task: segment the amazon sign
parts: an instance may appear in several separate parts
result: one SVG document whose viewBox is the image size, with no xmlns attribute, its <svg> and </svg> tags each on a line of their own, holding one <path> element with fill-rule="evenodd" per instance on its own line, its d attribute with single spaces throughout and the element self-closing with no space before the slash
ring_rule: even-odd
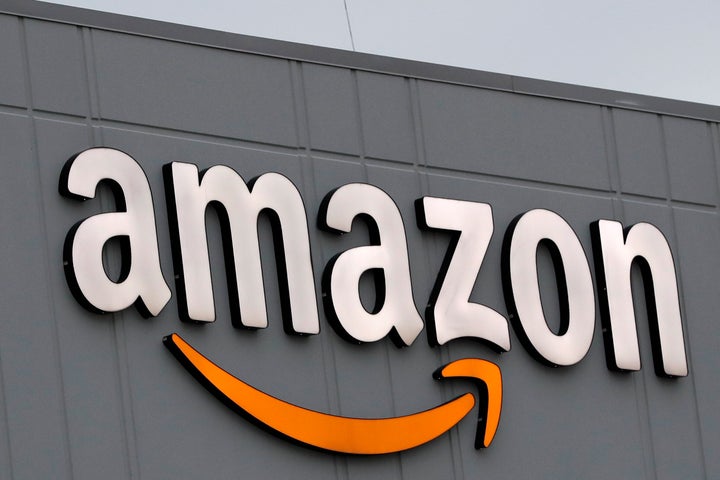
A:
<svg viewBox="0 0 720 480">
<path fill-rule="evenodd" d="M 363 218 L 370 227 L 371 244 L 348 249 L 332 258 L 324 268 L 321 284 L 324 314 L 340 337 L 353 343 L 375 342 L 388 337 L 399 347 L 412 345 L 426 326 L 430 345 L 443 345 L 457 338 L 475 338 L 500 351 L 510 351 L 510 323 L 523 345 L 538 361 L 551 366 L 569 366 L 582 361 L 591 346 L 597 307 L 601 315 L 608 368 L 620 371 L 635 371 L 641 368 L 631 284 L 631 266 L 639 264 L 644 280 L 655 371 L 659 376 L 680 377 L 688 374 L 675 266 L 669 243 L 659 228 L 643 222 L 628 226 L 603 218 L 590 224 L 595 275 L 593 280 L 587 255 L 572 227 L 558 213 L 538 208 L 520 214 L 506 227 L 501 255 L 502 283 L 509 318 L 487 306 L 468 301 L 494 231 L 492 206 L 484 203 L 426 196 L 415 201 L 416 219 L 404 219 L 425 231 L 448 231 L 453 238 L 427 304 L 424 322 L 415 305 L 410 274 L 405 224 L 395 201 L 381 189 L 365 183 L 349 183 L 328 193 L 321 204 L 317 227 L 336 236 L 351 231 L 354 219 Z M 315 335 L 321 331 L 306 209 L 298 187 L 281 174 L 269 172 L 247 182 L 230 167 L 218 165 L 201 172 L 194 164 L 174 162 L 163 167 L 179 316 L 184 321 L 206 324 L 216 319 L 205 218 L 209 206 L 218 211 L 222 231 L 232 323 L 236 328 L 261 329 L 268 325 L 257 221 L 261 212 L 271 219 L 279 274 L 284 330 L 290 335 Z M 134 305 L 144 317 L 158 316 L 172 296 L 160 265 L 154 208 L 148 179 L 138 162 L 126 153 L 110 148 L 91 148 L 69 159 L 60 175 L 59 190 L 64 197 L 80 200 L 93 199 L 100 181 L 111 185 L 117 209 L 80 220 L 69 230 L 64 247 L 64 267 L 68 286 L 79 303 L 94 313 L 117 312 Z M 471 392 L 425 411 L 399 417 L 362 419 L 336 416 L 305 409 L 266 394 L 222 369 L 174 333 L 163 338 L 165 346 L 200 383 L 237 412 L 283 437 L 317 449 L 354 454 L 381 454 L 409 449 L 438 437 L 459 422 L 477 403 L 481 409 L 475 447 L 489 447 L 499 424 L 502 401 L 502 377 L 498 366 L 483 359 L 459 359 L 436 370 L 435 379 L 460 377 L 478 380 L 477 399 Z M 543 245 L 550 253 L 553 261 L 561 314 L 559 332 L 552 332 L 546 320 L 538 282 L 537 250 Z M 119 277 L 111 280 L 102 263 L 103 249 L 112 238 L 121 244 L 122 267 Z M 369 273 L 375 277 L 376 300 L 371 309 L 364 306 L 358 288 L 362 276 Z"/>
</svg>

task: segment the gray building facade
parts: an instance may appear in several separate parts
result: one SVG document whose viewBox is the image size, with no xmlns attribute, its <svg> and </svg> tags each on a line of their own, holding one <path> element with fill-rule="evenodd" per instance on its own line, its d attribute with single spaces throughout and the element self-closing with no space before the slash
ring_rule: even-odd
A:
<svg viewBox="0 0 720 480">
<path fill-rule="evenodd" d="M 716 400 L 720 396 L 719 257 L 720 108 L 247 37 L 34 2 L 2 1 L 0 7 L 0 139 L 3 266 L 0 281 L 0 478 L 178 478 L 408 478 L 720 478 L 720 417 Z M 322 198 L 340 186 L 357 182 L 375 185 L 391 196 L 403 219 L 415 307 L 423 318 L 453 235 L 418 228 L 415 201 L 425 195 L 491 204 L 495 228 L 469 301 L 492 308 L 508 320 L 511 349 L 503 354 L 471 338 L 430 345 L 427 325 L 410 346 L 398 349 L 389 338 L 361 344 L 345 341 L 329 323 L 322 293 L 322 275 L 333 256 L 369 243 L 371 228 L 357 219 L 343 236 L 317 228 Z M 320 326 L 318 335 L 285 334 L 271 220 L 262 214 L 258 225 L 269 327 L 253 330 L 232 327 L 219 215 L 210 210 L 207 219 L 216 319 L 207 325 L 180 321 L 163 166 L 172 162 L 231 167 L 247 181 L 268 172 L 280 172 L 298 188 L 306 210 Z M 187 373 L 162 344 L 163 337 L 175 331 L 219 365 L 264 392 L 310 409 L 348 417 L 392 417 L 426 410 L 476 388 L 470 381 L 432 379 L 434 370 L 459 358 L 483 358 L 500 366 L 504 384 L 501 422 L 491 447 L 475 450 L 475 410 L 438 439 L 405 452 L 374 456 L 356 456 L 307 449 L 265 432 L 223 405 Z M 117 207 L 109 187 L 100 185 L 95 198 L 81 202 L 60 195 L 61 171 L 69 158 L 91 147 L 108 147 L 128 153 L 142 168 L 151 188 L 161 269 L 173 296 L 156 317 L 144 318 L 134 307 L 103 315 L 88 311 L 72 296 L 64 270 L 63 247 L 74 223 Z M 568 222 L 583 246 L 595 284 L 596 324 L 586 357 L 574 365 L 554 368 L 538 362 L 521 342 L 509 316 L 502 280 L 502 241 L 514 218 L 533 209 L 552 210 Z M 665 378 L 655 375 L 646 303 L 638 268 L 632 277 L 642 369 L 634 372 L 613 372 L 607 366 L 590 224 L 600 219 L 617 220 L 627 227 L 645 221 L 661 229 L 674 253 L 688 371 L 687 377 Z M 539 285 L 549 329 L 561 333 L 562 301 L 549 251 L 537 251 Z M 123 259 L 117 241 L 103 251 L 109 276 L 117 278 Z M 372 302 L 377 285 L 366 275 L 358 286 L 366 305 Z"/>
</svg>

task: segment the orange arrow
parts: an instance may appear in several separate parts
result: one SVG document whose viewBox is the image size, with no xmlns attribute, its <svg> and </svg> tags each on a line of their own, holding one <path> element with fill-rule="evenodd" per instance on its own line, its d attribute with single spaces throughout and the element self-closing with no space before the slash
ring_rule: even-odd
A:
<svg viewBox="0 0 720 480">
<path fill-rule="evenodd" d="M 269 428 L 275 433 L 311 447 L 336 452 L 355 454 L 381 454 L 401 451 L 421 445 L 439 436 L 454 426 L 473 408 L 475 401 L 472 394 L 467 393 L 446 403 L 425 411 L 400 417 L 363 419 L 337 416 L 302 408 L 273 397 L 251 386 L 228 373 L 201 354 L 175 333 L 163 338 L 163 343 L 190 372 L 207 388 L 227 405 L 253 422 Z M 449 364 L 435 373 L 436 378 L 463 377 L 481 380 L 486 387 L 487 395 L 480 395 L 487 407 L 487 415 L 479 419 L 476 446 L 489 446 L 494 436 L 499 420 L 502 397 L 502 382 L 499 368 L 493 363 L 478 359 L 462 359 Z"/>
<path fill-rule="evenodd" d="M 456 377 L 467 378 L 473 380 L 479 380 L 478 385 L 480 392 L 479 398 L 480 402 L 479 415 L 485 412 L 485 416 L 479 416 L 475 444 L 476 448 L 489 447 L 498 428 L 502 404 L 502 376 L 499 367 L 493 363 L 485 360 L 468 358 L 457 360 L 437 370 L 433 375 L 437 379 Z"/>
</svg>

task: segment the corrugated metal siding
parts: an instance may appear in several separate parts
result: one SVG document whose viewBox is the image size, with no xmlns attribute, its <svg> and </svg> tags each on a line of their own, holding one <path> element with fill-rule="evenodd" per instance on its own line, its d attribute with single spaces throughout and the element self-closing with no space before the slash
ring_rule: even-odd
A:
<svg viewBox="0 0 720 480">
<path fill-rule="evenodd" d="M 3 167 L 0 209 L 3 224 L 0 341 L 0 478 L 458 478 L 720 478 L 720 415 L 717 411 L 720 334 L 717 325 L 719 273 L 718 168 L 720 161 L 720 131 L 717 123 L 290 60 L 0 14 L 0 157 Z M 71 155 L 96 144 L 128 151 L 143 166 L 153 190 L 163 272 L 175 292 L 161 165 L 174 161 L 231 165 L 247 180 L 267 171 L 283 172 L 300 188 L 307 208 L 317 283 L 327 261 L 336 253 L 368 241 L 363 225 L 339 238 L 314 229 L 319 203 L 328 191 L 347 182 L 366 181 L 387 190 L 402 212 L 406 227 L 416 305 L 423 312 L 450 237 L 420 232 L 415 226 L 413 201 L 424 194 L 492 203 L 496 230 L 471 299 L 506 314 L 500 279 L 500 247 L 505 229 L 515 215 L 533 208 L 551 208 L 568 220 L 590 254 L 589 222 L 612 217 L 627 225 L 644 220 L 658 225 L 668 237 L 678 266 L 691 376 L 675 380 L 660 379 L 653 373 L 646 322 L 638 322 L 644 368 L 636 374 L 618 374 L 607 371 L 599 323 L 589 355 L 576 366 L 553 370 L 534 361 L 511 332 L 513 350 L 500 356 L 477 342 L 457 341 L 440 348 L 429 348 L 422 334 L 411 347 L 399 350 L 388 341 L 358 346 L 343 342 L 321 317 L 322 333 L 301 339 L 283 334 L 268 221 L 261 221 L 270 328 L 256 332 L 234 330 L 230 324 L 217 221 L 210 219 L 218 321 L 204 328 L 179 322 L 175 297 L 158 318 L 144 320 L 133 310 L 101 317 L 84 311 L 71 296 L 64 280 L 61 252 L 67 230 L 79 220 L 114 205 L 108 191 L 83 204 L 58 196 L 59 171 Z M 473 449 L 475 422 L 468 418 L 440 439 L 410 452 L 374 458 L 339 456 L 307 450 L 282 441 L 254 427 L 215 400 L 184 371 L 161 345 L 161 337 L 176 330 L 221 365 L 267 392 L 311 408 L 349 416 L 392 416 L 428 408 L 470 389 L 471 384 L 431 381 L 431 371 L 450 359 L 471 356 L 495 360 L 503 370 L 506 388 L 501 426 L 494 444 L 484 452 Z M 109 250 L 108 262 L 117 262 L 117 251 Z"/>
</svg>

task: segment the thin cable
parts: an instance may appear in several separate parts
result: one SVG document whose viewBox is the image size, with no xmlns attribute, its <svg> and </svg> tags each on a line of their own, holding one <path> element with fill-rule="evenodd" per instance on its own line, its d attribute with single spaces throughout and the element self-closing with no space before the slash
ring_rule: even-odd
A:
<svg viewBox="0 0 720 480">
<path fill-rule="evenodd" d="M 347 23 L 350 37 L 352 50 L 355 51 L 355 47 L 353 34 L 350 21 L 348 8 L 347 4 L 347 0 L 343 0 L 345 9 Z"/>
</svg>

